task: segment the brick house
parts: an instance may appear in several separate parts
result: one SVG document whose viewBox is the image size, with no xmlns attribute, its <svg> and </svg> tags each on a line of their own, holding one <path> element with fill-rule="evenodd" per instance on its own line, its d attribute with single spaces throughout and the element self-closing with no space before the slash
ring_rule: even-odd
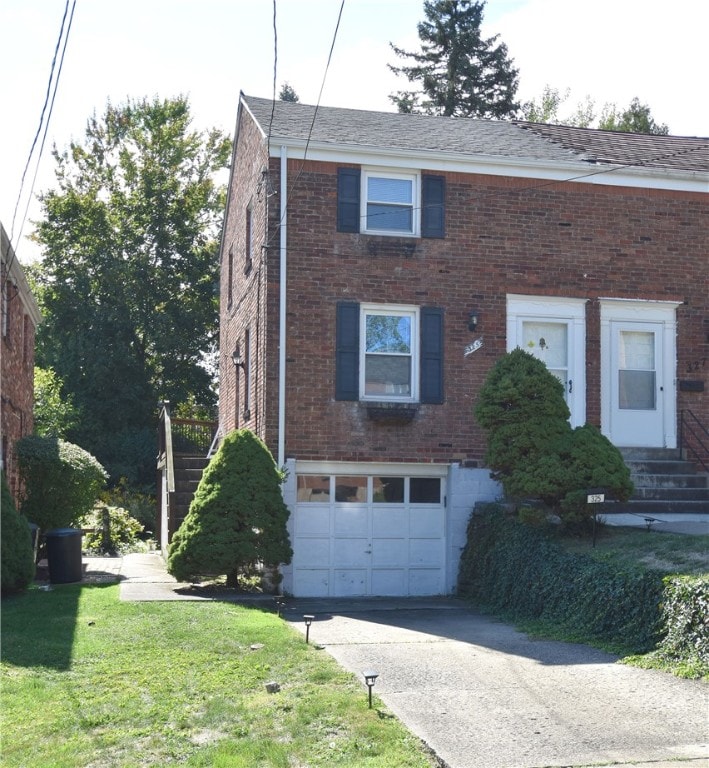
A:
<svg viewBox="0 0 709 768">
<path fill-rule="evenodd" d="M 500 492 L 483 465 L 484 439 L 471 413 L 480 387 L 494 361 L 518 345 L 540 357 L 564 383 L 573 426 L 594 423 L 618 446 L 677 450 L 680 411 L 687 408 L 708 425 L 709 325 L 707 235 L 709 147 L 708 139 L 624 134 L 536 124 L 377 113 L 240 96 L 221 252 L 220 420 L 222 432 L 247 426 L 263 438 L 289 476 L 283 490 L 289 509 L 294 562 L 284 569 L 284 589 L 296 595 L 415 595 L 453 592 L 469 514 L 476 501 L 494 499 Z"/>
<path fill-rule="evenodd" d="M 19 490 L 19 478 L 13 448 L 17 440 L 33 432 L 34 374 L 34 352 L 35 332 L 41 318 L 37 303 L 31 292 L 21 266 L 17 259 L 4 227 L 0 224 L 1 261 L 0 266 L 0 307 L 2 340 L 0 344 L 0 431 L 2 443 L 2 467 L 6 475 L 11 492 L 17 503 Z"/>
</svg>

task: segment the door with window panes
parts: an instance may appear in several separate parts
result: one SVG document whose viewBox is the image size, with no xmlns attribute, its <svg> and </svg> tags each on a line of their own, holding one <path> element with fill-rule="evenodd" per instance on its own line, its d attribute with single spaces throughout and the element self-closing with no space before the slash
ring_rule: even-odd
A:
<svg viewBox="0 0 709 768">
<path fill-rule="evenodd" d="M 297 479 L 298 499 L 294 518 L 293 557 L 294 592 L 297 596 L 416 595 L 441 594 L 444 590 L 444 480 L 440 477 L 412 477 L 400 475 L 322 475 L 298 474 Z"/>
</svg>

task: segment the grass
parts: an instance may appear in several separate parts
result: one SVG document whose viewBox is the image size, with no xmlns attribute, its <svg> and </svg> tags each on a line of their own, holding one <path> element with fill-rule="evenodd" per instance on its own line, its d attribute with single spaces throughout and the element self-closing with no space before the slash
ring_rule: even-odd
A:
<svg viewBox="0 0 709 768">
<path fill-rule="evenodd" d="M 572 552 L 589 554 L 593 558 L 617 564 L 619 568 L 637 568 L 660 571 L 665 574 L 709 575 L 709 535 L 694 535 L 678 534 L 635 528 L 630 528 L 602 525 L 599 529 L 594 548 L 591 537 L 559 537 L 560 543 Z"/>
<path fill-rule="evenodd" d="M 65 585 L 46 592 L 34 587 L 25 594 L 2 600 L 2 765 L 6 768 L 107 768 L 172 765 L 234 768 L 344 766 L 420 768 L 436 764 L 420 743 L 377 701 L 372 711 L 367 708 L 366 689 L 324 652 L 304 643 L 303 637 L 272 613 L 221 602 L 123 603 L 118 600 L 118 585 Z M 273 695 L 266 691 L 265 682 L 278 681 L 282 689 Z"/>
</svg>

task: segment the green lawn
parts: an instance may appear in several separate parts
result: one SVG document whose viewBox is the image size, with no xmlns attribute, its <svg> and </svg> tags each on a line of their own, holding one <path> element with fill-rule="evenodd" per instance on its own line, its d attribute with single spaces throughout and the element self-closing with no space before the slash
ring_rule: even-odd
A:
<svg viewBox="0 0 709 768">
<path fill-rule="evenodd" d="M 620 527 L 604 525 L 599 527 L 595 547 L 592 546 L 592 537 L 560 537 L 560 542 L 571 551 L 586 553 L 596 559 L 610 561 L 622 568 L 631 567 L 639 567 L 648 570 L 656 570 L 669 574 L 679 574 L 694 575 L 709 574 L 709 535 L 691 535 L 663 532 L 642 528 Z"/>
<path fill-rule="evenodd" d="M 273 613 L 221 602 L 120 603 L 117 585 L 65 585 L 46 591 L 35 588 L 20 596 L 2 600 L 2 765 L 6 768 L 106 768 L 173 765 L 235 768 L 329 766 L 378 766 L 410 768 L 436 765 L 420 744 L 376 699 L 373 710 L 367 708 L 366 689 L 323 651 L 318 650 Z M 280 682 L 281 692 L 268 694 L 265 682 Z"/>
</svg>

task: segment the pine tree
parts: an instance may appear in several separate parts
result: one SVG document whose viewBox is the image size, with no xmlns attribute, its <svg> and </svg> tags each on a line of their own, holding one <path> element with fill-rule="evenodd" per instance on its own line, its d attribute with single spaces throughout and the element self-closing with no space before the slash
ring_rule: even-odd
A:
<svg viewBox="0 0 709 768">
<path fill-rule="evenodd" d="M 181 581 L 192 581 L 203 575 L 227 575 L 227 586 L 237 586 L 239 572 L 260 563 L 268 567 L 290 562 L 292 553 L 286 526 L 289 514 L 281 493 L 281 476 L 268 449 L 262 441 L 248 430 L 237 430 L 226 436 L 204 472 L 187 516 L 171 541 L 167 563 L 169 572 Z"/>
<path fill-rule="evenodd" d="M 518 71 L 509 57 L 506 45 L 498 40 L 499 35 L 483 39 L 480 28 L 485 6 L 484 0 L 429 0 L 424 3 L 425 20 L 417 25 L 422 47 L 421 53 L 408 52 L 390 43 L 395 55 L 414 62 L 411 66 L 388 66 L 395 74 L 406 76 L 410 82 L 420 84 L 422 91 L 401 91 L 389 97 L 401 113 L 421 112 L 435 115 L 492 118 L 512 117 L 520 107 L 515 100 L 518 83 Z"/>
</svg>

